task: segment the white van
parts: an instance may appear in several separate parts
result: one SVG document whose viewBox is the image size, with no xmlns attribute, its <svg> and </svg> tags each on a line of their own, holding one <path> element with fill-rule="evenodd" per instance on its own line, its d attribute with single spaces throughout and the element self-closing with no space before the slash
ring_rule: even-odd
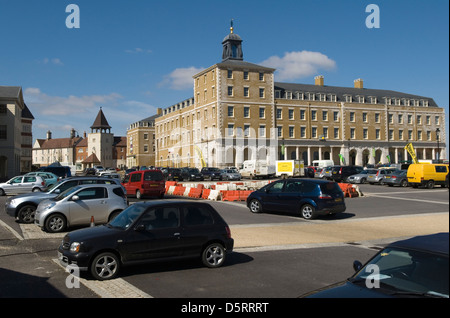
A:
<svg viewBox="0 0 450 318">
<path fill-rule="evenodd" d="M 243 166 L 240 170 L 239 173 L 240 171 L 242 177 L 247 177 L 251 179 L 262 177 L 273 177 L 275 174 L 275 166 L 268 164 L 266 160 L 247 160 L 243 162 Z"/>
<path fill-rule="evenodd" d="M 312 162 L 314 167 L 322 168 L 330 166 L 334 166 L 334 161 L 332 160 L 315 160 Z"/>
</svg>

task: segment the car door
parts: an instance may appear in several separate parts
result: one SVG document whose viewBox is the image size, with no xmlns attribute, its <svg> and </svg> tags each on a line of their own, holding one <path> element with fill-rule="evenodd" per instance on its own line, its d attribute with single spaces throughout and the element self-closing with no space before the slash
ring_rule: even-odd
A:
<svg viewBox="0 0 450 318">
<path fill-rule="evenodd" d="M 180 238 L 181 229 L 180 228 L 180 212 L 178 206 L 167 206 L 151 208 L 144 213 L 137 223 L 134 229 L 130 229 L 126 238 L 121 243 L 120 251 L 125 261 L 133 261 L 148 260 L 175 257 L 182 255 L 182 244 Z"/>
<path fill-rule="evenodd" d="M 189 256 L 200 255 L 203 246 L 207 243 L 209 238 L 213 231 L 214 222 L 214 218 L 211 212 L 207 206 L 202 206 L 190 204 L 183 205 L 182 229 L 180 239 L 183 246 L 183 256 Z"/>
<path fill-rule="evenodd" d="M 279 211 L 286 212 L 291 212 L 298 211 L 300 205 L 303 200 L 303 196 L 302 187 L 303 181 L 296 179 L 288 179 L 285 183 L 285 185 L 281 193 L 277 195 L 277 201 Z"/>
<path fill-rule="evenodd" d="M 7 182 L 3 188 L 6 194 L 16 194 L 21 193 L 21 189 L 23 178 L 23 176 L 20 176 L 16 177 Z"/>
<path fill-rule="evenodd" d="M 33 186 L 36 182 L 37 178 L 36 176 L 25 176 L 23 177 L 22 186 L 20 187 L 21 193 L 27 193 L 32 192 Z"/>
<path fill-rule="evenodd" d="M 262 200 L 263 208 L 268 210 L 271 211 L 284 211 L 284 205 L 282 193 L 285 182 L 284 180 L 280 180 L 272 183 L 271 186 L 267 187 L 264 194 L 263 193 Z"/>
<path fill-rule="evenodd" d="M 94 221 L 98 223 L 106 223 L 108 218 L 107 189 L 104 187 L 98 186 L 100 187 L 94 187 L 84 188 L 75 193 L 67 202 L 69 211 L 70 225 L 89 224 L 91 220 L 91 217 L 94 217 Z M 75 196 L 77 196 L 78 200 L 74 200 Z"/>
</svg>

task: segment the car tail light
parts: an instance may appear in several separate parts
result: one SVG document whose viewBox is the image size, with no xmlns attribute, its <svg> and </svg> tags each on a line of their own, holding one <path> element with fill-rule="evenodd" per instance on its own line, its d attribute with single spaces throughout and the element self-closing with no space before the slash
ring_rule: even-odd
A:
<svg viewBox="0 0 450 318">
<path fill-rule="evenodd" d="M 227 226 L 225 227 L 226 231 L 226 234 L 227 232 L 226 237 L 230 239 L 231 237 L 231 232 L 229 226 Z"/>
<path fill-rule="evenodd" d="M 380 171 L 377 171 L 376 176 L 379 176 Z"/>
<path fill-rule="evenodd" d="M 390 177 L 393 179 L 394 179 L 398 178 L 395 176 Z"/>
<path fill-rule="evenodd" d="M 43 180 L 41 183 L 42 186 L 45 186 L 45 182 Z"/>
<path fill-rule="evenodd" d="M 318 198 L 321 199 L 332 199 L 332 196 L 328 194 L 320 194 Z"/>
</svg>

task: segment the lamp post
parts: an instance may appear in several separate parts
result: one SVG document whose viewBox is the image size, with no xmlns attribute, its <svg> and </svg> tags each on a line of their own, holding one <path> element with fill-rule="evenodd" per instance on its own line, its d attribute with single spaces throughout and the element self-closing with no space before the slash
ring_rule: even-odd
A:
<svg viewBox="0 0 450 318">
<path fill-rule="evenodd" d="M 440 143 L 439 145 L 440 139 L 440 130 L 438 127 L 436 130 L 437 149 L 437 153 L 436 158 L 438 161 L 439 163 L 440 157 Z"/>
</svg>

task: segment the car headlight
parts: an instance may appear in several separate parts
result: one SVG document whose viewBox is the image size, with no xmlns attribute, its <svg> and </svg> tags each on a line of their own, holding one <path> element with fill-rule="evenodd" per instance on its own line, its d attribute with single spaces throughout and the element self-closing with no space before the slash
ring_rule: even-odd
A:
<svg viewBox="0 0 450 318">
<path fill-rule="evenodd" d="M 78 242 L 73 242 L 70 247 L 70 252 L 74 253 L 78 253 L 80 250 L 81 244 Z"/>
<path fill-rule="evenodd" d="M 57 204 L 54 202 L 50 202 L 52 203 L 49 203 L 43 206 L 44 211 L 45 209 L 49 209 L 55 206 Z"/>
</svg>

